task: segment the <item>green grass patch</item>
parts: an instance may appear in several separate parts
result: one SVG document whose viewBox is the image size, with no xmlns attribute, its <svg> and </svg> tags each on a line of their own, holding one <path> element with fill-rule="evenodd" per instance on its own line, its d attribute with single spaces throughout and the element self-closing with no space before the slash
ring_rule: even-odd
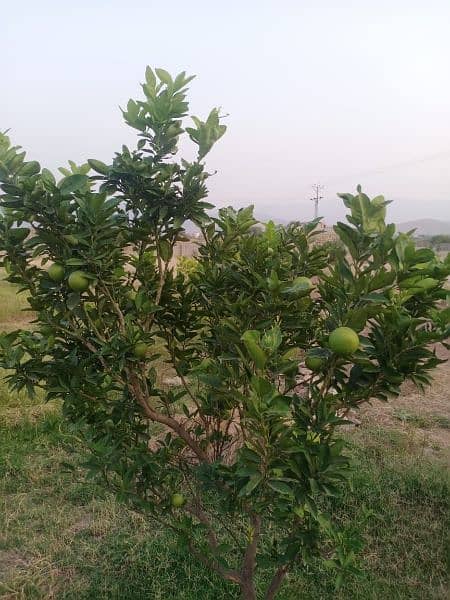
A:
<svg viewBox="0 0 450 600">
<path fill-rule="evenodd" d="M 82 465 L 83 455 L 61 417 L 57 404 L 44 409 L 32 417 L 28 415 L 13 425 L 0 424 L 0 582 L 0 594 L 13 597 L 44 599 L 50 597 L 73 600 L 116 599 L 127 600 L 162 599 L 227 599 L 240 597 L 235 588 L 221 581 L 179 550 L 172 535 L 151 521 L 119 504 L 103 487 L 86 480 Z M 356 466 L 352 487 L 335 506 L 336 513 L 343 522 L 360 527 L 366 544 L 360 558 L 363 575 L 348 582 L 339 593 L 335 593 L 333 576 L 318 563 L 306 572 L 297 572 L 290 575 L 280 595 L 280 599 L 383 598 L 445 598 L 448 545 L 447 539 L 450 489 L 448 478 L 441 467 L 411 452 L 410 443 L 401 432 L 390 435 L 381 429 L 361 432 L 351 437 L 351 450 Z M 375 514 L 362 526 L 361 516 L 368 507 Z M 67 462 L 75 468 L 71 471 L 66 468 Z"/>
<path fill-rule="evenodd" d="M 0 331 L 9 331 L 20 328 L 25 327 L 29 321 L 33 318 L 33 314 L 29 309 L 29 304 L 27 300 L 27 292 L 18 293 L 18 287 L 4 280 L 5 275 L 3 270 L 0 270 Z"/>
<path fill-rule="evenodd" d="M 432 414 L 420 415 L 416 413 L 403 410 L 398 410 L 393 413 L 398 420 L 405 424 L 409 424 L 415 427 L 423 429 L 429 429 L 434 427 L 438 427 L 444 429 L 450 429 L 450 419 L 444 415 Z"/>
</svg>

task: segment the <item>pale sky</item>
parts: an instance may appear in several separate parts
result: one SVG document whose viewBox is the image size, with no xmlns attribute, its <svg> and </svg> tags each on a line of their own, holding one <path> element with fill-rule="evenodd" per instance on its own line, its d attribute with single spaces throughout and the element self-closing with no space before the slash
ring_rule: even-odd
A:
<svg viewBox="0 0 450 600">
<path fill-rule="evenodd" d="M 450 220 L 450 0 L 246 0 L 222 2 L 194 0 L 187 1 L 115 0 L 23 0 L 19 2 L 0 0 L 0 50 L 1 64 L 0 131 L 10 128 L 13 141 L 27 149 L 29 157 L 54 170 L 71 159 L 79 163 L 90 157 L 108 161 L 124 142 L 133 146 L 135 134 L 124 125 L 118 106 L 141 96 L 140 86 L 146 65 L 162 67 L 175 74 L 182 70 L 198 76 L 191 84 L 191 113 L 204 118 L 212 106 L 221 106 L 227 116 L 228 131 L 208 158 L 208 168 L 219 172 L 210 182 L 210 200 L 218 206 L 255 204 L 261 214 L 290 219 L 312 217 L 311 186 L 318 181 L 325 185 L 320 211 L 329 224 L 344 214 L 335 192 L 353 190 L 359 182 L 371 196 L 381 193 L 394 201 L 389 216 L 394 222 L 426 217 Z"/>
</svg>

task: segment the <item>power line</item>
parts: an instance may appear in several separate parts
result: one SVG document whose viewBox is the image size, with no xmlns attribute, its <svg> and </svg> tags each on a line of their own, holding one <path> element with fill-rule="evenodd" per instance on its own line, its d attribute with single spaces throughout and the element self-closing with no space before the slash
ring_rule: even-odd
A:
<svg viewBox="0 0 450 600">
<path fill-rule="evenodd" d="M 450 156 L 450 150 L 440 152 L 395 163 L 382 166 L 364 171 L 356 171 L 352 173 L 350 172 L 343 174 L 332 175 L 326 178 L 327 183 L 342 179 L 346 179 L 352 177 L 356 177 L 376 175 L 382 174 L 389 171 L 405 168 L 440 159 Z"/>
<path fill-rule="evenodd" d="M 323 186 L 317 183 L 312 186 L 315 193 L 314 197 L 310 199 L 314 204 L 314 219 L 318 219 L 318 215 L 319 201 L 324 198 L 320 194 L 323 188 Z"/>
</svg>

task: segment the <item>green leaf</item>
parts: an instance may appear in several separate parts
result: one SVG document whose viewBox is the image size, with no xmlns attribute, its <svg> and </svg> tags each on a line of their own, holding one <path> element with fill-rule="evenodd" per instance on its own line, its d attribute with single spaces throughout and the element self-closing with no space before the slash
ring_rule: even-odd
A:
<svg viewBox="0 0 450 600">
<path fill-rule="evenodd" d="M 72 311 L 75 308 L 80 304 L 80 295 L 77 293 L 70 293 L 67 299 L 67 305 L 68 309 Z"/>
<path fill-rule="evenodd" d="M 151 89 L 153 93 L 152 95 L 154 95 L 155 90 L 157 81 L 154 73 L 150 66 L 147 66 L 146 69 L 145 73 L 146 83 L 149 87 L 150 91 Z"/>
<path fill-rule="evenodd" d="M 294 497 L 294 493 L 291 487 L 286 483 L 282 481 L 274 479 L 270 479 L 268 482 L 269 487 L 270 487 L 275 491 L 283 495 L 288 495 L 286 496 Z"/>
<path fill-rule="evenodd" d="M 70 245 L 75 246 L 79 244 L 79 238 L 71 234 L 67 234 L 62 236 Z"/>
<path fill-rule="evenodd" d="M 374 275 L 369 281 L 368 290 L 370 292 L 382 288 L 389 286 L 395 281 L 396 275 L 395 271 L 389 271 L 381 270 Z"/>
<path fill-rule="evenodd" d="M 58 184 L 58 186 L 62 194 L 67 195 L 72 193 L 78 191 L 85 189 L 88 185 L 89 179 L 86 175 L 78 174 L 74 174 L 66 177 L 61 180 Z"/>
<path fill-rule="evenodd" d="M 46 182 L 51 185 L 55 185 L 56 181 L 54 176 L 51 172 L 51 171 L 45 168 L 43 168 L 41 174 L 42 179 Z"/>
<path fill-rule="evenodd" d="M 362 330 L 367 322 L 368 316 L 368 309 L 367 305 L 362 307 L 356 308 L 349 311 L 345 320 L 345 325 L 353 329 L 358 332 Z"/>
<path fill-rule="evenodd" d="M 160 80 L 168 86 L 172 86 L 173 82 L 172 78 L 169 73 L 165 70 L 160 68 L 156 68 L 155 71 Z"/>
<path fill-rule="evenodd" d="M 20 175 L 23 176 L 32 176 L 40 172 L 40 164 L 36 161 L 32 161 L 25 163 L 23 167 L 20 170 Z"/>
<path fill-rule="evenodd" d="M 95 171 L 103 175 L 107 175 L 109 171 L 109 167 L 104 163 L 101 161 L 94 159 L 88 159 L 88 163 L 92 168 Z"/>
<path fill-rule="evenodd" d="M 260 345 L 260 332 L 252 330 L 248 330 L 241 336 L 241 340 L 243 341 L 248 353 L 254 362 L 256 367 L 259 369 L 263 369 L 267 362 L 267 355 L 263 350 Z"/>
<path fill-rule="evenodd" d="M 261 341 L 263 347 L 271 353 L 274 353 L 278 349 L 282 342 L 282 336 L 280 328 L 278 325 L 274 325 L 269 331 L 265 332 Z"/>
<path fill-rule="evenodd" d="M 360 299 L 368 302 L 380 304 L 384 304 L 388 302 L 388 298 L 383 294 L 379 293 L 370 293 L 363 296 Z"/>
<path fill-rule="evenodd" d="M 251 495 L 249 494 L 254 491 L 259 484 L 261 483 L 262 479 L 262 475 L 258 473 L 258 474 L 252 476 L 246 484 L 240 491 L 238 495 L 239 497 Z"/>
<path fill-rule="evenodd" d="M 161 259 L 165 262 L 169 262 L 172 257 L 173 252 L 173 248 L 171 244 L 166 240 L 160 240 L 158 245 L 159 247 L 159 251 Z"/>
</svg>

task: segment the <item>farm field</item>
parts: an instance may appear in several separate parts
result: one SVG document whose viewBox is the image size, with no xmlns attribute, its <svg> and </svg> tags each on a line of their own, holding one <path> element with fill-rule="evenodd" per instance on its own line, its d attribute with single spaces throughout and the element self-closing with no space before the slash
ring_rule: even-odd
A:
<svg viewBox="0 0 450 600">
<path fill-rule="evenodd" d="M 2 382 L 0 389 L 0 599 L 157 600 L 229 599 L 239 597 L 237 589 L 222 582 L 177 549 L 172 535 L 116 502 L 107 491 L 84 477 L 82 448 L 62 419 L 58 403 L 44 404 L 40 398 L 32 400 L 21 394 L 10 393 Z M 333 576 L 319 563 L 306 574 L 297 573 L 290 576 L 280 594 L 282 600 L 330 598 L 353 599 L 445 599 L 449 594 L 447 574 L 450 568 L 449 516 L 450 478 L 450 366 L 448 362 L 438 368 L 432 388 L 422 395 L 411 385 L 405 386 L 402 396 L 388 405 L 375 404 L 358 414 L 362 424 L 345 432 L 357 466 L 353 479 L 353 492 L 348 490 L 337 508 L 342 517 L 362 533 L 365 543 L 361 553 L 362 575 L 347 582 L 339 593 L 334 590 Z M 0 330 L 10 330 L 27 323 L 30 316 L 22 311 L 26 303 L 7 282 L 0 282 Z M 362 519 L 369 506 L 373 513 Z"/>
</svg>

